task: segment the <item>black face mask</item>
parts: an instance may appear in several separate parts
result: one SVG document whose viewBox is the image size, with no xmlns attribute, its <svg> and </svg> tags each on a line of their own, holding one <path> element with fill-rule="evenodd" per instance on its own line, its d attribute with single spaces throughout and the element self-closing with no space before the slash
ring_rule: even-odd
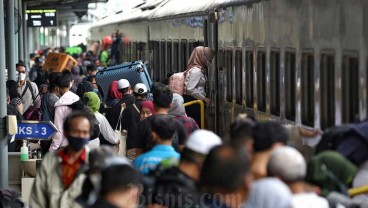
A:
<svg viewBox="0 0 368 208">
<path fill-rule="evenodd" d="M 77 137 L 69 136 L 67 137 L 69 144 L 69 146 L 74 150 L 78 152 L 79 151 L 83 149 L 85 145 L 87 145 L 89 141 L 89 139 L 87 138 Z"/>
</svg>

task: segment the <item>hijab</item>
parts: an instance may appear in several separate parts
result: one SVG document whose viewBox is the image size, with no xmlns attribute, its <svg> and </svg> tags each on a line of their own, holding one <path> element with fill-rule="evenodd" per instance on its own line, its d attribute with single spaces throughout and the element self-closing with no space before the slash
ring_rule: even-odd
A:
<svg viewBox="0 0 368 208">
<path fill-rule="evenodd" d="M 108 93 L 108 98 L 113 99 L 120 99 L 122 98 L 122 94 L 118 91 L 118 81 L 113 81 L 110 85 Z"/>
<path fill-rule="evenodd" d="M 200 68 L 202 71 L 206 71 L 207 69 L 207 65 L 206 67 L 207 61 L 211 62 L 214 56 L 214 52 L 208 47 L 198 46 L 193 51 L 188 61 L 187 68 L 186 70 L 188 70 L 194 67 Z"/>
<path fill-rule="evenodd" d="M 182 96 L 180 94 L 174 93 L 173 96 L 172 105 L 168 113 L 169 115 L 178 116 L 186 116 L 186 113 L 185 108 L 183 104 L 184 104 L 184 100 Z"/>
<path fill-rule="evenodd" d="M 139 110 L 142 110 L 144 108 L 148 109 L 152 114 L 155 114 L 154 105 L 152 101 L 143 101 L 141 105 L 141 109 Z"/>
<path fill-rule="evenodd" d="M 99 111 L 100 107 L 100 100 L 98 96 L 95 92 L 88 92 L 84 94 L 83 99 L 87 104 L 87 106 L 92 113 L 95 113 Z"/>
</svg>

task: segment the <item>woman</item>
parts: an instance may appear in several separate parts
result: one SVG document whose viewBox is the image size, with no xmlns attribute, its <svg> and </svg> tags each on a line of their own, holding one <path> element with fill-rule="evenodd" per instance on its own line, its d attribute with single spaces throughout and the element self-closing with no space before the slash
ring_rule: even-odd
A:
<svg viewBox="0 0 368 208">
<path fill-rule="evenodd" d="M 145 119 L 154 114 L 155 114 L 154 106 L 152 101 L 143 101 L 141 105 L 140 114 L 141 121 Z"/>
<path fill-rule="evenodd" d="M 185 84 L 184 95 L 183 97 L 185 102 L 189 102 L 195 100 L 200 100 L 204 102 L 206 106 L 210 106 L 211 101 L 206 95 L 206 91 L 205 87 L 207 82 L 207 74 L 213 58 L 215 53 L 208 47 L 199 46 L 194 49 L 188 62 L 187 68 L 185 72 Z M 200 125 L 200 109 L 199 105 L 194 105 L 186 107 L 186 112 L 188 116 L 196 120 L 197 124 Z"/>
<path fill-rule="evenodd" d="M 114 81 L 110 84 L 106 101 L 106 105 L 107 107 L 111 107 L 122 98 L 122 94 L 118 91 L 118 81 Z"/>
<path fill-rule="evenodd" d="M 119 145 L 119 141 L 117 137 L 116 138 L 115 133 L 114 131 L 105 117 L 100 113 L 99 114 L 100 104 L 100 100 L 98 96 L 95 92 L 88 92 L 84 94 L 83 99 L 89 109 L 95 116 L 99 123 L 100 133 L 100 137 L 103 136 L 103 138 L 112 144 L 117 145 Z M 98 138 L 91 140 L 88 145 L 91 149 L 98 148 L 100 145 L 100 140 L 101 139 Z"/>
<path fill-rule="evenodd" d="M 9 104 L 17 109 L 20 114 L 23 114 L 23 105 L 22 100 L 18 92 L 18 83 L 16 81 L 12 80 L 8 80 L 6 83 L 6 87 L 8 88 L 10 98 L 10 102 Z"/>
</svg>

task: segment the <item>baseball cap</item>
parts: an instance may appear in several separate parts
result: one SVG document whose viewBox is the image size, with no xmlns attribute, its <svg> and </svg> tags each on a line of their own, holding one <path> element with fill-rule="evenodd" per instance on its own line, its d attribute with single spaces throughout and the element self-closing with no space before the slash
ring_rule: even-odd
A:
<svg viewBox="0 0 368 208">
<path fill-rule="evenodd" d="M 123 89 L 129 87 L 130 85 L 129 81 L 125 79 L 120 79 L 118 82 L 118 89 Z"/>
<path fill-rule="evenodd" d="M 189 137 L 185 145 L 186 148 L 198 153 L 205 155 L 207 155 L 212 148 L 214 147 L 222 144 L 222 141 L 219 136 L 212 132 L 207 130 L 195 130 Z"/>
<path fill-rule="evenodd" d="M 147 87 L 142 83 L 137 83 L 134 88 L 134 93 L 138 94 L 142 94 L 147 93 Z"/>
</svg>

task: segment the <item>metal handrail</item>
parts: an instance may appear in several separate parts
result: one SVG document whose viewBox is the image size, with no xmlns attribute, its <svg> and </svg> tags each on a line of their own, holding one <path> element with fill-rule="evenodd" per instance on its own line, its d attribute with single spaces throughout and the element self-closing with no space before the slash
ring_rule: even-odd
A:
<svg viewBox="0 0 368 208">
<path fill-rule="evenodd" d="M 349 189 L 348 192 L 350 197 L 352 197 L 363 194 L 367 194 L 368 192 L 368 185 L 363 186 Z"/>
<path fill-rule="evenodd" d="M 204 129 L 204 105 L 203 101 L 199 100 L 195 100 L 193 101 L 189 101 L 191 102 L 184 103 L 184 107 L 190 106 L 192 105 L 199 104 L 200 106 L 200 117 L 201 115 L 200 123 L 201 129 Z"/>
</svg>

